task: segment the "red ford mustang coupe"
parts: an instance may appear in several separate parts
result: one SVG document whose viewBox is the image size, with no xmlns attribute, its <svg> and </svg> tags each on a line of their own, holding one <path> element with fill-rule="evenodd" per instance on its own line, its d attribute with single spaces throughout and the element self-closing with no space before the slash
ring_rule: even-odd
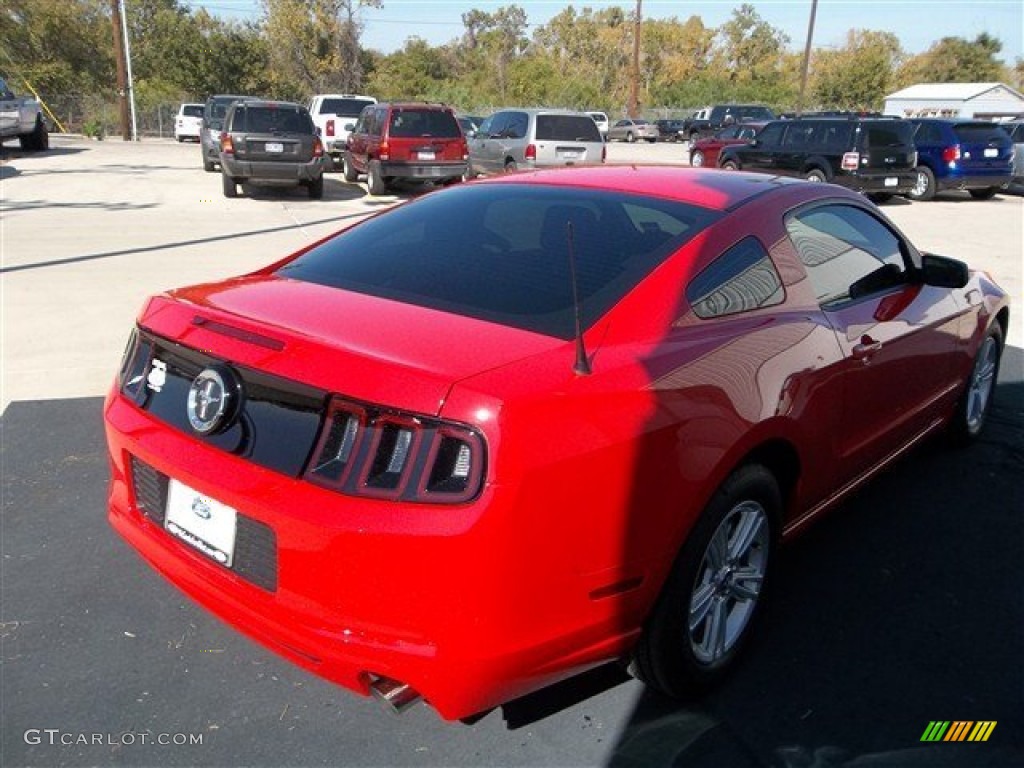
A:
<svg viewBox="0 0 1024 768">
<path fill-rule="evenodd" d="M 1009 313 L 1007 296 L 987 277 L 952 259 L 921 253 L 868 201 L 839 187 L 739 173 L 669 168 L 605 167 L 517 174 L 439 191 L 375 216 L 258 272 L 154 296 L 142 310 L 104 411 L 113 471 L 110 522 L 160 573 L 218 616 L 304 668 L 362 694 L 377 693 L 398 709 L 423 697 L 446 719 L 467 717 L 609 660 L 628 659 L 644 681 L 673 696 L 701 690 L 724 675 L 748 637 L 779 544 L 932 432 L 944 429 L 966 440 L 979 434 L 991 402 Z"/>
</svg>

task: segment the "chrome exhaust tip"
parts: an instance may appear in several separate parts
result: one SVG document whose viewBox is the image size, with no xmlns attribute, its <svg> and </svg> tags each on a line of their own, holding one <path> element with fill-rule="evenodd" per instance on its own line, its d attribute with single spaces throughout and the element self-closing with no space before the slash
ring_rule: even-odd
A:
<svg viewBox="0 0 1024 768">
<path fill-rule="evenodd" d="M 421 700 L 422 696 L 409 685 L 384 677 L 376 677 L 370 685 L 370 689 L 376 698 L 383 702 L 394 714 L 399 715 Z"/>
</svg>

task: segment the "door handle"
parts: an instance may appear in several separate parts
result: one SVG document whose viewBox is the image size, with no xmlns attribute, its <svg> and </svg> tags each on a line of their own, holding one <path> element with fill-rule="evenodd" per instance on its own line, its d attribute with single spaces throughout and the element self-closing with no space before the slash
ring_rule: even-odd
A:
<svg viewBox="0 0 1024 768">
<path fill-rule="evenodd" d="M 854 359 L 867 361 L 882 349 L 882 342 L 878 341 L 867 335 L 864 335 L 859 343 L 852 348 L 852 356 Z"/>
</svg>

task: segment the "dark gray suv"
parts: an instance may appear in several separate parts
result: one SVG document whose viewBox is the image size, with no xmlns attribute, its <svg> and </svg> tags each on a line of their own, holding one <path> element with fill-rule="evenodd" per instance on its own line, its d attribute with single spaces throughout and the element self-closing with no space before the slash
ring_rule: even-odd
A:
<svg viewBox="0 0 1024 768">
<path fill-rule="evenodd" d="M 213 172 L 216 165 L 220 163 L 219 151 L 220 136 L 226 114 L 230 106 L 237 101 L 245 101 L 254 98 L 249 96 L 220 94 L 209 97 L 205 103 L 200 130 L 200 140 L 202 161 L 204 169 L 208 172 Z"/>
<path fill-rule="evenodd" d="M 289 186 L 305 185 L 311 198 L 318 199 L 323 196 L 323 175 L 329 163 L 311 117 L 305 107 L 295 103 L 272 101 L 246 101 L 234 103 L 227 112 L 220 138 L 220 159 L 224 196 L 236 197 L 238 184 L 248 182 L 264 185 Z"/>
</svg>

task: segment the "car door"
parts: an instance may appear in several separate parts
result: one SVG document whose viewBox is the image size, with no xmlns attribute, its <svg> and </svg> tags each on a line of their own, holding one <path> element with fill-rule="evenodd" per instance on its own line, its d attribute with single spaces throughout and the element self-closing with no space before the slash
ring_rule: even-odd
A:
<svg viewBox="0 0 1024 768">
<path fill-rule="evenodd" d="M 504 112 L 498 112 L 484 120 L 476 136 L 470 143 L 471 161 L 475 171 L 490 174 L 500 172 L 503 168 L 499 163 L 501 156 L 500 137 L 507 128 L 510 113 Z"/>
<path fill-rule="evenodd" d="M 950 289 L 923 285 L 916 275 L 920 256 L 896 231 L 870 210 L 855 203 L 837 202 L 808 206 L 789 215 L 785 224 L 819 302 L 845 354 L 835 373 L 842 378 L 841 427 L 834 440 L 838 471 L 845 482 L 881 462 L 936 423 L 936 403 L 959 386 L 952 363 L 962 314 L 966 309 Z"/>
<path fill-rule="evenodd" d="M 775 172 L 778 155 L 781 149 L 785 131 L 787 126 L 783 123 L 771 123 L 764 128 L 755 140 L 750 145 L 738 147 L 735 150 L 740 158 L 743 170 Z"/>
</svg>

